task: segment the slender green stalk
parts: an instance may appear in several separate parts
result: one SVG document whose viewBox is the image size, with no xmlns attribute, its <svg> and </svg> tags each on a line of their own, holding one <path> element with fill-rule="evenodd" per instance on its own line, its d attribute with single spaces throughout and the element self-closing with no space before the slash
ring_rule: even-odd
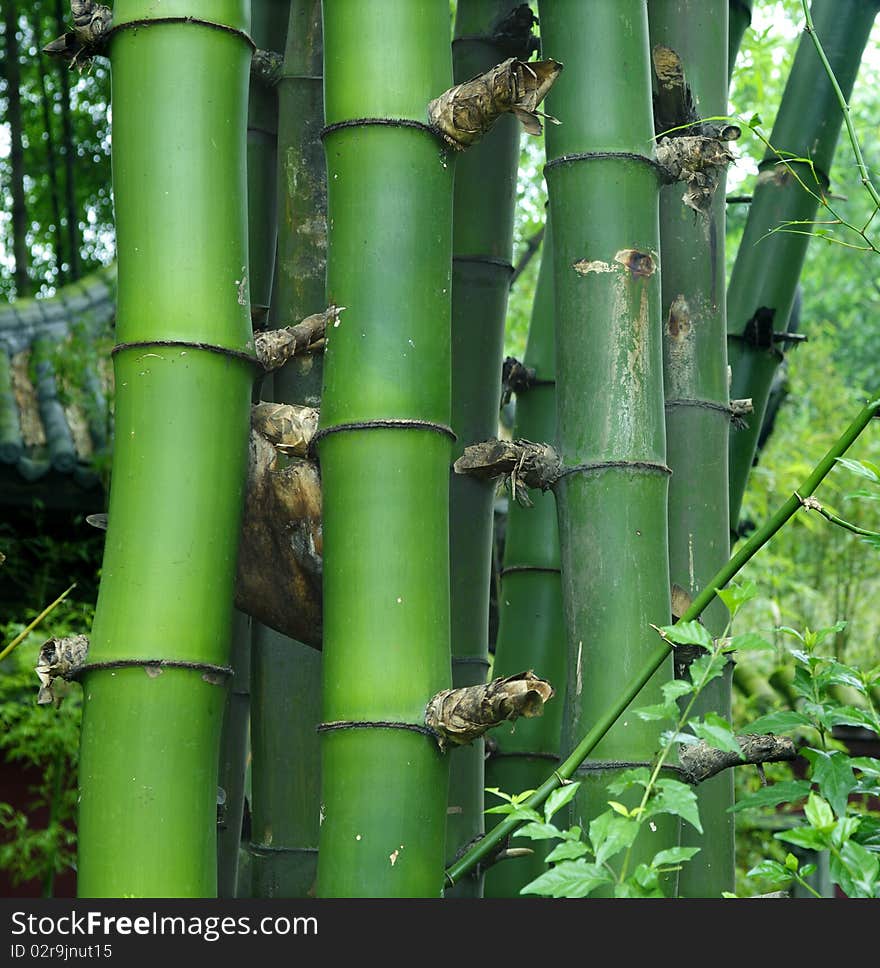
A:
<svg viewBox="0 0 880 968">
<path fill-rule="evenodd" d="M 457 160 L 453 216 L 452 313 L 452 427 L 457 436 L 452 459 L 459 457 L 466 446 L 497 435 L 504 325 L 512 266 L 513 218 L 520 139 L 518 120 L 506 114 L 479 143 Z M 485 683 L 488 669 L 489 600 L 493 539 L 495 483 L 452 473 L 450 481 L 450 561 L 452 672 L 453 688 Z M 481 738 L 455 752 L 450 765 L 450 793 L 447 828 L 447 854 L 451 858 L 457 849 L 483 832 L 485 742 Z M 491 26 L 510 9 L 510 0 L 460 0 L 457 9 L 453 50 L 454 81 L 461 84 L 509 57 L 491 37 Z M 479 896 L 483 892 L 480 877 L 461 884 L 454 896 Z M 526 59 L 527 48 L 518 53 Z"/>
<path fill-rule="evenodd" d="M 246 467 L 252 364 L 238 355 L 252 353 L 247 274 L 245 139 L 250 47 L 248 4 L 240 0 L 222 0 L 211 7 L 212 25 L 198 20 L 203 11 L 181 0 L 157 6 L 145 0 L 117 0 L 110 44 L 114 114 L 113 164 L 118 253 L 115 441 L 104 562 L 87 668 L 83 677 L 84 706 L 80 764 L 78 892 L 84 897 L 206 897 L 216 893 L 216 809 L 217 769 L 230 643 L 234 569 Z M 157 659 L 190 664 L 151 674 L 140 663 Z"/>
<path fill-rule="evenodd" d="M 254 634 L 252 817 L 251 865 L 253 894 L 257 897 L 304 897 L 315 889 L 320 805 L 320 745 L 316 728 L 321 720 L 321 653 L 261 625 Z M 324 308 L 326 264 L 326 170 L 320 132 L 323 125 L 321 0 L 293 0 L 290 6 L 286 47 L 278 85 L 278 253 L 270 313 L 273 326 L 286 326 Z M 321 396 L 322 356 L 317 353 L 297 355 L 275 374 L 272 387 L 263 386 L 263 393 L 280 402 L 318 405 Z"/>
<path fill-rule="evenodd" d="M 11 209 L 11 247 L 14 260 L 14 274 L 16 295 L 20 297 L 27 296 L 31 290 L 28 268 L 29 264 L 29 249 L 27 239 L 27 216 L 24 183 L 24 155 L 18 32 L 19 9 L 17 1 L 7 0 L 3 5 L 3 14 L 5 33 L 5 53 L 3 69 L 6 81 L 6 121 L 9 127 L 9 153 Z"/>
<path fill-rule="evenodd" d="M 250 668 L 251 630 L 249 617 L 236 610 L 233 615 L 230 663 L 233 673 L 233 681 L 228 693 L 221 734 L 218 779 L 218 796 L 222 800 L 218 803 L 217 840 L 217 897 L 228 898 L 242 896 L 239 886 L 239 866 L 244 808 L 246 767 L 249 749 L 250 703 Z"/>
<path fill-rule="evenodd" d="M 51 613 L 70 593 L 76 587 L 75 583 L 68 588 L 43 610 L 17 635 L 0 651 L 0 661 L 4 660 L 13 650 L 19 644 L 41 623 L 43 619 Z"/>
<path fill-rule="evenodd" d="M 696 212 L 683 201 L 681 183 L 662 188 L 660 211 L 667 462 L 672 470 L 668 504 L 670 579 L 693 596 L 729 558 L 728 485 L 727 451 L 730 420 L 728 409 L 725 310 L 725 180 L 722 173 L 708 212 Z M 727 103 L 728 0 L 649 0 L 651 42 L 674 50 L 681 60 L 697 114 L 702 117 L 723 116 Z M 700 853 L 682 869 L 679 879 L 679 896 L 719 897 L 734 888 L 735 874 L 732 771 L 724 771 L 698 788 L 702 836 L 690 824 L 682 826 L 682 845 L 700 847 Z M 716 713 L 730 719 L 732 662 L 723 677 L 713 680 L 699 695 L 694 714 Z M 722 633 L 726 616 L 721 602 L 706 615 L 706 623 L 716 636 Z M 681 663 L 675 674 L 689 675 Z"/>
<path fill-rule="evenodd" d="M 65 257 L 60 204 L 60 187 L 58 181 L 58 165 L 55 146 L 55 126 L 53 120 L 54 115 L 47 86 L 46 67 L 44 57 L 37 56 L 37 65 L 39 80 L 41 111 L 45 135 L 46 165 L 49 186 L 50 204 L 54 229 L 54 238 L 56 275 L 55 283 L 62 287 L 68 278 L 64 268 Z M 37 7 L 31 11 L 30 25 L 37 50 L 41 50 L 43 46 L 41 11 Z"/>
<path fill-rule="evenodd" d="M 747 427 L 730 434 L 730 522 L 736 529 L 745 486 L 755 454 L 772 379 L 783 356 L 772 332 L 786 329 L 811 232 L 772 232 L 784 222 L 811 222 L 828 187 L 828 178 L 843 118 L 839 97 L 850 97 L 861 57 L 880 5 L 876 0 L 813 0 L 810 33 L 801 39 L 769 140 L 773 150 L 768 150 L 763 160 L 745 228 L 731 276 L 727 304 L 729 362 L 732 368 L 731 398 L 752 398 L 754 410 Z M 820 36 L 828 67 L 837 80 L 833 85 L 810 37 Z M 783 165 L 779 157 L 809 158 L 809 162 L 789 160 Z"/>
<path fill-rule="evenodd" d="M 880 195 L 874 186 L 864 160 L 857 134 L 854 127 L 847 98 L 836 78 L 834 69 L 828 58 L 819 35 L 816 30 L 813 21 L 812 14 L 808 4 L 802 0 L 802 6 L 804 13 L 806 25 L 805 29 L 812 41 L 838 103 L 847 132 L 850 143 L 863 184 L 875 205 L 880 209 Z"/>
<path fill-rule="evenodd" d="M 539 718 L 519 720 L 513 727 L 493 731 L 493 749 L 486 765 L 486 785 L 510 793 L 536 788 L 552 762 L 558 760 L 565 692 L 566 657 L 556 500 L 552 493 L 531 492 L 533 507 L 523 508 L 511 499 L 508 506 L 499 606 L 499 627 L 492 675 L 508 675 L 532 667 L 552 683 L 556 694 Z M 556 437 L 556 403 L 552 232 L 545 233 L 524 364 L 535 371 L 536 384 L 517 394 L 514 437 L 537 441 L 553 441 Z M 534 842 L 532 856 L 508 860 L 489 868 L 485 877 L 485 896 L 518 897 L 520 888 L 540 874 L 551 843 Z M 487 795 L 486 806 L 497 805 L 497 797 Z"/>
<path fill-rule="evenodd" d="M 78 279 L 81 273 L 81 260 L 79 248 L 79 211 L 76 200 L 76 179 L 75 174 L 76 160 L 72 118 L 69 67 L 66 63 L 59 61 L 59 76 L 61 95 L 60 103 L 61 107 L 62 141 L 60 153 L 64 161 L 65 179 L 65 196 L 67 243 L 67 252 L 69 259 L 69 278 Z M 65 0 L 55 0 L 54 10 L 58 34 L 60 37 L 67 29 L 64 21 L 65 13 Z"/>
<path fill-rule="evenodd" d="M 647 7 L 645 0 L 597 0 L 589 5 L 569 0 L 553 0 L 540 6 L 543 49 L 566 66 L 548 98 L 548 111 L 563 123 L 546 128 L 547 180 L 555 265 L 558 448 L 566 468 L 554 488 L 557 502 L 568 647 L 567 693 L 562 745 L 564 755 L 609 695 L 619 693 L 652 645 L 650 625 L 669 622 L 670 596 L 666 514 L 668 485 L 663 404 L 658 225 L 659 177 L 655 162 Z M 608 787 L 627 765 L 651 761 L 657 742 L 657 725 L 633 720 L 610 732 L 584 771 L 584 781 L 574 803 L 575 822 L 584 827 L 605 808 Z M 678 840 L 678 821 L 659 824 L 645 859 Z M 673 675 L 670 661 L 656 675 L 645 702 L 661 701 L 660 684 Z M 607 105 L 602 111 L 587 110 L 589 104 Z"/>
<path fill-rule="evenodd" d="M 880 399 L 874 399 L 867 404 L 798 488 L 760 528 L 756 529 L 724 566 L 699 593 L 678 621 L 685 622 L 696 620 L 714 599 L 718 590 L 724 588 L 756 553 L 777 533 L 802 505 L 802 498 L 811 495 L 880 409 Z M 598 744 L 669 656 L 672 644 L 662 639 L 644 660 L 626 686 L 595 720 L 594 724 L 577 744 L 571 753 L 522 806 L 539 809 L 551 792 L 572 778 L 577 768 Z M 508 816 L 446 871 L 447 884 L 453 884 L 496 848 L 519 824 L 518 820 Z"/>
<path fill-rule="evenodd" d="M 422 731 L 427 700 L 450 684 L 448 507 L 450 439 L 443 429 L 450 421 L 450 312 L 453 159 L 425 124 L 427 103 L 451 85 L 449 10 L 447 0 L 386 0 L 379 18 L 372 6 L 353 0 L 325 0 L 323 13 L 328 220 L 328 301 L 347 309 L 327 338 L 319 452 L 323 485 L 324 592 L 322 784 L 318 890 L 319 896 L 440 896 L 442 883 L 449 764 L 432 737 Z"/>
</svg>

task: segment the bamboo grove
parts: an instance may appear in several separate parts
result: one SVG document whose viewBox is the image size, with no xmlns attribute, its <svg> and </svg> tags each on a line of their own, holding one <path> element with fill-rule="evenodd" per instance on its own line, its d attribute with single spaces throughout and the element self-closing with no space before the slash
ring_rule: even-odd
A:
<svg viewBox="0 0 880 968">
<path fill-rule="evenodd" d="M 584 831 L 612 800 L 626 813 L 639 799 L 618 791 L 626 770 L 652 767 L 662 728 L 631 711 L 676 696 L 707 649 L 660 639 L 655 629 L 700 620 L 709 637 L 723 635 L 728 613 L 715 594 L 800 505 L 792 499 L 742 544 L 737 522 L 773 375 L 790 340 L 787 328 L 809 235 L 770 232 L 778 223 L 812 220 L 824 194 L 843 119 L 831 80 L 804 34 L 773 129 L 728 287 L 725 281 L 725 177 L 742 130 L 728 117 L 728 79 L 751 13 L 751 0 L 457 0 L 451 25 L 449 0 L 216 0 L 212 3 L 74 0 L 65 32 L 45 50 L 76 68 L 106 57 L 112 71 L 113 181 L 118 257 L 114 448 L 101 587 L 87 653 L 55 641 L 41 655 L 41 679 L 78 678 L 85 694 L 80 767 L 78 892 L 84 897 L 514 897 L 543 870 L 547 844 L 518 849 L 492 791 L 531 791 L 530 810 L 579 780 L 564 814 Z M 640 835 L 623 866 L 681 849 L 694 859 L 663 874 L 667 896 L 713 898 L 734 890 L 733 770 L 696 784 L 699 824 L 665 812 Z M 503 357 L 521 140 L 544 133 L 548 205 L 527 348 L 523 361 Z M 849 97 L 880 0 L 813 0 L 811 15 L 843 97 Z M 699 699 L 700 715 L 731 717 L 731 657 Z M 806 498 L 878 409 L 870 404 L 803 485 Z M 500 432 L 499 404 L 516 400 L 513 432 Z M 506 498 L 501 561 L 497 557 L 499 494 Z M 682 772 L 673 761 L 658 772 L 661 785 Z"/>
</svg>

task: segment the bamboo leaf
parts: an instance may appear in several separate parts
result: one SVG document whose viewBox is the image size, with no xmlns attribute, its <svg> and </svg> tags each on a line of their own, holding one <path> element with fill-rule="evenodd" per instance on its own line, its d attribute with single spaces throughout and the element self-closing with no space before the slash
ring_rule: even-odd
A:
<svg viewBox="0 0 880 968">
<path fill-rule="evenodd" d="M 803 779 L 793 781 L 783 781 L 766 786 L 755 792 L 744 796 L 730 809 L 735 812 L 749 809 L 765 807 L 774 807 L 781 803 L 794 803 L 807 796 L 810 790 L 811 784 Z"/>
<path fill-rule="evenodd" d="M 589 838 L 592 845 L 597 864 L 601 864 L 632 844 L 639 832 L 639 822 L 607 810 L 592 821 L 589 828 Z"/>
<path fill-rule="evenodd" d="M 657 792 L 649 799 L 647 811 L 649 815 L 664 813 L 678 816 L 690 823 L 698 832 L 703 832 L 699 816 L 698 802 L 693 788 L 681 782 L 667 778 L 660 778 L 657 782 Z"/>
<path fill-rule="evenodd" d="M 698 645 L 708 649 L 712 648 L 712 639 L 708 630 L 699 621 L 688 621 L 662 627 L 654 627 L 662 637 L 678 645 Z"/>
<path fill-rule="evenodd" d="M 595 888 L 611 880 L 609 873 L 597 864 L 578 860 L 559 863 L 521 889 L 520 894 L 535 894 L 557 898 L 579 898 L 588 896 Z"/>
<path fill-rule="evenodd" d="M 653 859 L 651 866 L 655 868 L 665 865 L 672 864 L 677 864 L 690 859 L 700 852 L 700 847 L 686 847 L 680 846 L 658 852 Z"/>
<path fill-rule="evenodd" d="M 812 720 L 802 713 L 792 710 L 784 710 L 765 715 L 744 726 L 742 732 L 747 733 L 779 733 L 805 726 L 813 726 Z"/>
<path fill-rule="evenodd" d="M 827 752 L 814 749 L 804 749 L 803 754 L 812 765 L 811 777 L 838 817 L 843 817 L 846 812 L 849 794 L 856 785 L 856 780 L 849 757 L 840 751 Z M 808 800 L 808 820 L 816 825 L 810 816 Z"/>
<path fill-rule="evenodd" d="M 577 793 L 580 786 L 580 782 L 574 782 L 565 784 L 550 793 L 544 805 L 544 818 L 548 823 L 556 812 L 573 799 Z"/>
<path fill-rule="evenodd" d="M 545 858 L 546 862 L 551 864 L 566 860 L 573 860 L 582 857 L 591 851 L 588 845 L 582 841 L 563 841 L 554 848 Z"/>
</svg>

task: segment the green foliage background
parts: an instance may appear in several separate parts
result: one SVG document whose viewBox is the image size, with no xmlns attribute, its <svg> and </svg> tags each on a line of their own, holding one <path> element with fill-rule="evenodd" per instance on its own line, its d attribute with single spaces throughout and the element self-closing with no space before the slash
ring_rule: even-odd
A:
<svg viewBox="0 0 880 968">
<path fill-rule="evenodd" d="M 43 772 L 43 780 L 33 792 L 34 803 L 55 804 L 56 821 L 47 831 L 31 828 L 26 813 L 0 803 L 0 866 L 22 880 L 37 877 L 49 886 L 52 873 L 72 862 L 74 845 L 68 826 L 75 804 L 75 764 L 79 716 L 79 687 L 75 686 L 59 709 L 36 706 L 33 668 L 40 643 L 48 637 L 90 630 L 101 542 L 78 518 L 52 519 L 37 510 L 32 518 L 7 510 L 0 526 L 0 548 L 8 559 L 0 569 L 0 648 L 69 583 L 79 578 L 78 590 L 0 666 L 0 748 L 6 758 L 31 763 Z M 743 509 L 743 521 L 759 522 L 789 494 L 865 400 L 880 391 L 880 289 L 877 255 L 818 238 L 811 242 L 802 278 L 801 330 L 810 340 L 789 353 L 784 372 L 784 398 L 771 435 L 752 474 Z M 846 628 L 826 638 L 819 648 L 848 664 L 869 667 L 878 663 L 880 576 L 877 547 L 833 527 L 813 512 L 802 511 L 749 566 L 741 578 L 754 581 L 760 592 L 747 613 L 751 628 L 779 644 L 775 652 L 741 655 L 737 668 L 736 719 L 741 724 L 771 709 L 795 706 L 800 700 L 790 687 L 794 667 L 775 630 L 781 625 L 822 629 L 846 619 Z M 61 145 L 60 65 L 44 62 L 56 150 L 76 152 L 76 192 L 83 272 L 114 257 L 110 164 L 109 72 L 106 62 L 96 58 L 85 70 L 69 72 L 75 145 Z M 49 170 L 37 58 L 37 48 L 58 34 L 55 0 L 39 0 L 20 7 L 26 186 L 33 289 L 50 295 L 59 279 L 49 188 Z M 757 114 L 769 134 L 798 39 L 802 15 L 799 0 L 759 0 L 733 76 L 729 113 L 747 119 Z M 875 135 L 880 114 L 880 28 L 875 28 L 850 102 L 867 164 L 880 182 L 880 145 Z M 523 137 L 515 239 L 515 262 L 544 222 L 543 139 Z M 840 515 L 870 529 L 880 529 L 880 505 L 851 495 L 862 485 L 852 472 L 840 467 L 822 486 L 816 497 Z M 831 177 L 832 189 L 851 222 L 868 222 L 872 206 L 859 181 L 848 142 L 842 137 Z M 523 358 L 540 252 L 514 283 L 510 298 L 506 339 L 506 353 Z M 0 137 L 0 298 L 13 298 L 8 147 Z M 742 873 L 769 855 L 783 864 L 786 848 L 768 838 L 767 821 L 743 820 L 738 840 Z M 735 147 L 740 159 L 729 174 L 729 192 L 750 195 L 764 146 L 743 127 L 745 134 Z M 747 214 L 747 205 L 728 205 L 728 265 L 732 265 Z M 880 433 L 864 433 L 850 457 L 880 463 Z M 737 770 L 741 795 L 760 785 L 756 770 Z M 789 767 L 773 766 L 766 770 L 768 778 L 789 779 Z M 0 118 L 6 115 L 6 86 L 0 74 Z M 760 889 L 749 883 L 743 893 Z"/>
</svg>

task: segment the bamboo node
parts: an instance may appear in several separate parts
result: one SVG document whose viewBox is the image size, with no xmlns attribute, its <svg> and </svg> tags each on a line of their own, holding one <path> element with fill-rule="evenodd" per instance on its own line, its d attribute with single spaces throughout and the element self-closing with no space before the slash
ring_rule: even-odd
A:
<svg viewBox="0 0 880 968">
<path fill-rule="evenodd" d="M 428 103 L 428 116 L 430 125 L 443 140 L 457 150 L 462 150 L 475 144 L 488 132 L 503 113 L 514 113 L 528 134 L 539 135 L 543 132 L 540 116 L 554 123 L 559 123 L 556 119 L 537 110 L 563 69 L 563 65 L 553 60 L 528 63 L 511 57 L 482 74 L 449 89 Z"/>
<path fill-rule="evenodd" d="M 87 663 L 90 640 L 86 635 L 75 635 L 63 638 L 53 638 L 46 641 L 40 650 L 35 671 L 40 682 L 37 704 L 54 703 L 58 706 L 65 692 L 58 690 L 57 680 L 76 681 L 89 671 L 110 670 L 141 667 L 150 678 L 158 678 L 166 668 L 177 668 L 202 672 L 202 680 L 212 685 L 221 685 L 234 674 L 231 667 L 195 661 L 160 658 L 125 658 Z"/>
<path fill-rule="evenodd" d="M 494 679 L 489 683 L 441 691 L 429 701 L 425 713 L 425 723 L 437 736 L 438 744 L 443 751 L 450 745 L 469 745 L 489 729 L 506 721 L 513 721 L 522 716 L 530 718 L 542 715 L 544 703 L 554 696 L 555 691 L 550 683 L 529 671 Z"/>
<path fill-rule="evenodd" d="M 482 480 L 491 480 L 505 475 L 512 498 L 525 507 L 532 506 L 528 488 L 539 488 L 544 492 L 554 484 L 562 469 L 561 458 L 549 444 L 539 444 L 523 439 L 509 441 L 493 439 L 469 445 L 452 466 L 457 474 L 467 474 Z"/>
<path fill-rule="evenodd" d="M 71 16 L 73 28 L 43 47 L 43 53 L 69 61 L 71 66 L 85 62 L 92 57 L 103 53 L 110 30 L 112 19 L 112 10 L 107 6 L 95 3 L 94 0 L 71 0 Z"/>
<path fill-rule="evenodd" d="M 720 138 L 697 135 L 664 138 L 657 146 L 657 160 L 666 170 L 673 181 L 683 181 L 686 187 L 682 197 L 683 203 L 703 217 L 708 217 L 717 188 L 727 167 L 736 158 Z M 739 129 L 733 128 L 738 134 Z"/>
<path fill-rule="evenodd" d="M 256 356 L 263 368 L 268 372 L 278 369 L 299 353 L 315 352 L 323 348 L 328 326 L 338 327 L 341 314 L 346 308 L 332 305 L 320 313 L 312 314 L 293 326 L 261 332 L 255 336 L 255 348 Z"/>
</svg>

